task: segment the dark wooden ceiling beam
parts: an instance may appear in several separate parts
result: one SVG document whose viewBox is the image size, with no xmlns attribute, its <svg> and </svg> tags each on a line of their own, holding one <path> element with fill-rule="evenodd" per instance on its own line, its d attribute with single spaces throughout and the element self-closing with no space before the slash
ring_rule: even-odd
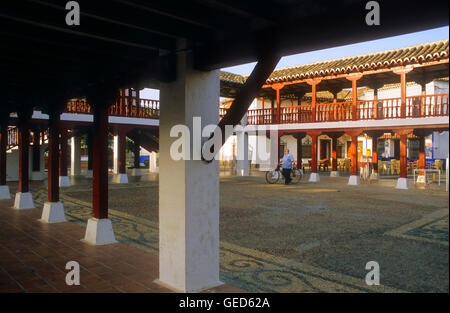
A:
<svg viewBox="0 0 450 313">
<path fill-rule="evenodd" d="M 323 9 L 318 13 L 283 25 L 251 33 L 236 34 L 232 39 L 211 42 L 196 48 L 195 66 L 199 70 L 209 70 L 252 62 L 258 59 L 258 54 L 261 49 L 261 41 L 265 42 L 266 46 L 271 44 L 274 39 L 278 48 L 278 52 L 282 55 L 287 55 L 306 52 L 393 36 L 448 25 L 448 1 L 436 0 L 430 0 L 427 4 L 427 10 L 423 10 L 423 2 L 416 0 L 383 1 L 381 5 L 381 26 L 368 26 L 365 22 L 365 16 L 367 12 L 365 8 L 366 1 L 361 0 L 348 3 L 335 2 L 334 6 L 327 5 L 328 10 Z"/>
</svg>

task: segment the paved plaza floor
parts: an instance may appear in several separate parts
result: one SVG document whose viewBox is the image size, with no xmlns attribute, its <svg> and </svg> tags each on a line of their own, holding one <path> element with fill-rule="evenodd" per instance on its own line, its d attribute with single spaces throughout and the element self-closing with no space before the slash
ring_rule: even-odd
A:
<svg viewBox="0 0 450 313">
<path fill-rule="evenodd" d="M 220 187 L 220 279 L 228 285 L 250 292 L 448 292 L 449 268 L 448 231 L 449 199 L 443 185 L 415 186 L 408 190 L 395 190 L 395 180 L 383 179 L 379 181 L 363 182 L 358 186 L 348 186 L 346 177 L 331 178 L 322 175 L 319 183 L 307 183 L 307 175 L 299 184 L 286 186 L 282 184 L 268 185 L 259 172 L 247 177 L 236 177 L 222 172 Z M 117 239 L 122 246 L 153 256 L 157 261 L 158 247 L 158 175 L 151 174 L 138 178 L 130 177 L 130 184 L 109 184 L 110 216 Z M 79 178 L 72 180 L 75 185 L 61 190 L 61 197 L 69 222 L 54 226 L 60 232 L 77 227 L 73 234 L 81 238 L 87 221 L 91 214 L 91 189 L 90 180 Z M 8 237 L 8 227 L 4 228 L 6 218 L 17 221 L 28 216 L 39 216 L 40 209 L 36 209 L 29 212 L 2 213 L 2 244 L 14 242 L 14 237 Z M 366 265 L 371 260 L 380 264 L 380 286 L 369 286 L 365 283 Z M 42 208 L 47 196 L 45 182 L 33 182 L 32 191 L 36 208 Z M 157 274 L 153 268 L 136 268 L 136 272 Z M 15 192 L 16 184 L 10 183 L 11 193 Z M 5 261 L 0 259 L 0 265 L 5 273 Z M 111 246 L 90 250 L 115 249 Z M 11 210 L 1 202 L 2 210 Z M 77 247 L 85 244 L 77 242 Z"/>
</svg>

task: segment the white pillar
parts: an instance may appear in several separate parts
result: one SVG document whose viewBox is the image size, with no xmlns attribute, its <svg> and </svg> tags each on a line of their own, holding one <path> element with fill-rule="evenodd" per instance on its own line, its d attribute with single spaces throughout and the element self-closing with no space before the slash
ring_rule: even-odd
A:
<svg viewBox="0 0 450 313">
<path fill-rule="evenodd" d="M 205 125 L 218 123 L 219 99 L 219 71 L 204 72 L 192 69 L 190 58 L 184 53 L 180 53 L 177 57 L 177 80 L 171 83 L 162 83 L 160 91 L 160 124 L 159 133 L 160 137 L 159 182 L 159 283 L 172 289 L 184 292 L 193 292 L 213 287 L 221 284 L 219 280 L 219 162 L 215 160 L 209 163 L 199 160 L 180 160 L 176 161 L 171 158 L 170 145 L 180 137 L 170 137 L 170 129 L 177 124 L 186 125 L 192 133 L 193 117 L 202 117 L 202 129 Z M 192 145 L 192 138 L 189 144 L 192 159 L 192 152 L 199 153 L 199 147 Z"/>
<path fill-rule="evenodd" d="M 248 141 L 248 133 L 238 130 L 236 133 L 236 154 L 237 152 L 236 161 L 236 176 L 249 176 L 249 167 L 248 152 L 249 148 Z M 247 115 L 245 115 L 241 122 L 241 126 L 245 127 L 247 123 Z"/>
<path fill-rule="evenodd" d="M 150 153 L 149 160 L 149 171 L 154 173 L 158 173 L 159 171 L 159 153 L 153 151 Z"/>
<path fill-rule="evenodd" d="M 279 139 L 278 135 L 271 135 L 270 138 L 270 169 L 274 169 L 278 166 L 279 162 L 278 155 L 279 143 Z"/>
<path fill-rule="evenodd" d="M 72 136 L 71 139 L 71 175 L 80 175 L 81 173 L 81 137 L 79 136 Z"/>
<path fill-rule="evenodd" d="M 118 167 L 119 159 L 119 153 L 118 149 L 119 147 L 118 140 L 119 142 L 119 137 L 118 135 L 114 135 L 113 140 L 113 172 L 114 174 L 118 174 L 119 172 L 119 165 Z"/>
</svg>

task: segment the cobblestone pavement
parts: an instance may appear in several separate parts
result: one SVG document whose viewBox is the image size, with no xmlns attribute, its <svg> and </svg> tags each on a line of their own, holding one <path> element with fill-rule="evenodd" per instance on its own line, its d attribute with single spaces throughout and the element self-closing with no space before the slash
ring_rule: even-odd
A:
<svg viewBox="0 0 450 313">
<path fill-rule="evenodd" d="M 365 182 L 359 186 L 348 186 L 345 178 L 321 177 L 320 183 L 308 183 L 306 178 L 296 185 L 268 185 L 260 176 L 230 177 L 221 178 L 220 229 L 221 241 L 220 254 L 221 280 L 229 284 L 251 292 L 448 292 L 448 193 L 438 188 L 395 190 L 395 181 Z M 158 254 L 158 182 L 140 179 L 125 185 L 110 184 L 110 214 L 117 239 L 121 242 L 155 254 Z M 84 225 L 91 214 L 91 190 L 88 184 L 79 184 L 62 190 L 62 198 L 69 221 Z M 369 286 L 365 285 L 366 263 L 373 260 L 380 264 L 381 286 Z M 41 207 L 46 198 L 46 188 L 34 188 L 32 192 L 37 207 Z"/>
</svg>

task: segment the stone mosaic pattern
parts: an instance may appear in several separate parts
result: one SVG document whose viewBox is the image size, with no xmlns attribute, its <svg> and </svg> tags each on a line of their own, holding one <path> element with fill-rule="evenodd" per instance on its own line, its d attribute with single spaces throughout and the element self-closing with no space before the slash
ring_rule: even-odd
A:
<svg viewBox="0 0 450 313">
<path fill-rule="evenodd" d="M 418 220 L 386 233 L 388 235 L 409 239 L 440 244 L 447 246 L 449 245 L 449 209 L 443 209 L 426 216 Z"/>
<path fill-rule="evenodd" d="M 220 260 L 221 280 L 228 284 L 250 292 L 382 292 L 402 292 L 395 289 L 383 286 L 367 286 L 363 278 L 356 278 L 280 257 L 255 250 L 242 247 L 225 242 L 220 242 Z M 109 217 L 112 221 L 116 239 L 120 242 L 157 255 L 158 251 L 158 226 L 156 222 L 151 221 L 114 210 L 109 210 Z M 68 196 L 62 192 L 61 199 L 64 205 L 67 220 L 85 226 L 87 221 L 91 216 L 91 204 Z M 47 198 L 47 191 L 44 187 L 32 191 L 36 207 L 42 207 Z M 91 192 L 91 189 L 84 186 L 73 186 L 71 190 Z M 110 185 L 110 189 L 130 187 L 125 185 Z"/>
</svg>

